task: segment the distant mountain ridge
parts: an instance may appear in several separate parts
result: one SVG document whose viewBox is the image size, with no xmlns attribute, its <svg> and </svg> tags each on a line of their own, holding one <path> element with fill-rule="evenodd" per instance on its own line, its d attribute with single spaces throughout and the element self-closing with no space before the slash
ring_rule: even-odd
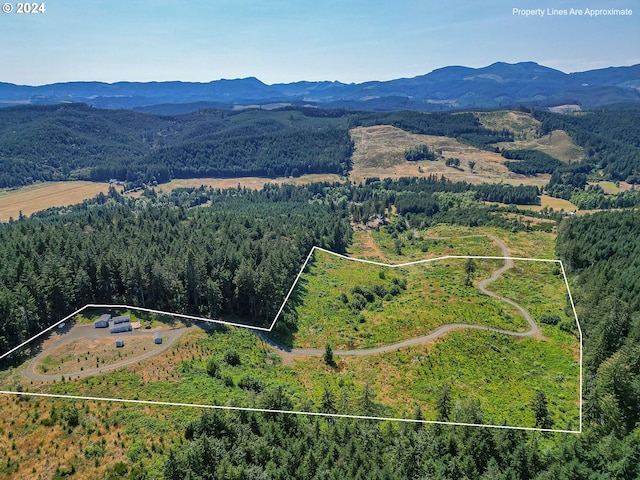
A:
<svg viewBox="0 0 640 480">
<path fill-rule="evenodd" d="M 640 65 L 607 68 L 568 74 L 530 61 L 513 64 L 498 62 L 483 68 L 451 66 L 438 69 L 421 76 L 384 81 L 373 81 L 357 84 L 323 81 L 267 85 L 255 77 L 231 80 L 218 80 L 206 83 L 186 82 L 119 82 L 110 84 L 99 82 L 74 82 L 37 86 L 23 86 L 0 82 L 0 106 L 27 104 L 52 104 L 66 102 L 82 102 L 101 108 L 115 108 L 136 109 L 161 113 L 163 109 L 171 110 L 170 106 L 159 108 L 153 106 L 182 104 L 181 111 L 189 110 L 188 104 L 193 104 L 193 110 L 204 108 L 210 103 L 216 108 L 230 108 L 245 106 L 311 105 L 326 108 L 346 108 L 387 111 L 401 109 L 432 111 L 471 108 L 495 108 L 519 105 L 546 107 L 576 105 L 583 109 L 618 103 L 640 103 Z"/>
</svg>

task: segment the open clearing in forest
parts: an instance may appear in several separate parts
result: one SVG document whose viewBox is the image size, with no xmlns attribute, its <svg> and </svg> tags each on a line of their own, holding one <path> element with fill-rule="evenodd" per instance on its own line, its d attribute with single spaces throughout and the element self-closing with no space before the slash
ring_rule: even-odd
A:
<svg viewBox="0 0 640 480">
<path fill-rule="evenodd" d="M 507 160 L 499 154 L 483 150 L 470 146 L 448 137 L 413 134 L 392 126 L 357 127 L 349 131 L 354 144 L 353 165 L 350 177 L 353 181 L 362 182 L 367 178 L 375 177 L 384 178 L 396 178 L 412 176 L 425 177 L 431 175 L 443 175 L 454 181 L 464 181 L 476 184 L 486 182 L 501 182 L 516 185 L 521 184 L 543 186 L 549 182 L 550 175 L 542 174 L 535 176 L 520 175 L 509 171 L 503 163 Z M 444 158 L 459 158 L 461 162 L 459 168 L 446 167 L 445 160 L 408 162 L 404 157 L 405 149 L 426 144 L 433 152 L 441 151 Z M 473 172 L 468 165 L 468 161 L 476 161 Z"/>
<path fill-rule="evenodd" d="M 223 178 L 207 178 L 177 179 L 173 180 L 168 183 L 157 185 L 156 190 L 168 192 L 177 188 L 196 188 L 202 186 L 216 188 L 235 188 L 239 185 L 251 189 L 261 189 L 266 183 L 301 185 L 317 182 L 341 182 L 341 177 L 336 174 L 310 174 L 297 177 L 279 177 L 275 178 L 253 177 Z"/>
<path fill-rule="evenodd" d="M 585 154 L 583 149 L 574 143 L 567 133 L 561 130 L 555 130 L 550 133 L 541 137 L 519 140 L 508 143 L 499 143 L 496 145 L 503 149 L 514 150 L 526 149 L 531 150 L 538 150 L 548 154 L 557 159 L 566 163 L 571 163 L 578 162 L 584 158 Z"/>
<path fill-rule="evenodd" d="M 24 380 L 27 364 L 0 373 L 0 389 L 13 393 L 19 388 L 30 393 L 147 403 L 176 404 L 215 408 L 253 408 L 317 414 L 327 391 L 336 399 L 337 415 L 406 420 L 419 407 L 428 422 L 436 419 L 436 399 L 446 384 L 450 387 L 453 400 L 461 405 L 476 405 L 483 410 L 482 425 L 535 428 L 531 404 L 536 391 L 545 392 L 554 430 L 578 431 L 580 427 L 580 352 L 577 327 L 566 308 L 565 277 L 552 269 L 559 263 L 516 261 L 477 258 L 472 285 L 464 285 L 464 259 L 440 259 L 430 262 L 389 269 L 381 276 L 382 266 L 347 260 L 329 252 L 316 250 L 319 255 L 302 275 L 292 298 L 302 310 L 318 302 L 313 325 L 322 327 L 306 339 L 333 342 L 336 364 L 330 367 L 322 359 L 323 348 L 307 351 L 297 346 L 308 323 L 301 312 L 292 350 L 248 329 L 222 325 L 183 329 L 172 345 L 164 351 L 116 369 L 65 381 Z M 502 241 L 509 241 L 513 252 L 529 252 L 538 248 L 541 255 L 553 254 L 549 235 L 539 231 L 525 235 L 488 228 L 484 230 L 442 226 L 423 231 L 401 234 L 404 252 L 399 254 L 389 243 L 391 236 L 383 231 L 357 232 L 353 248 L 368 244 L 370 248 L 364 254 L 372 258 L 422 254 L 435 257 L 451 251 L 500 257 Z M 353 298 L 355 283 L 366 293 L 378 283 L 388 291 L 380 300 L 383 309 L 377 312 L 378 290 L 374 302 L 367 302 L 359 313 L 364 319 L 339 325 L 341 315 L 354 313 L 324 307 L 337 301 L 342 303 L 341 293 Z M 85 340 L 76 342 L 80 359 L 70 356 L 54 341 L 41 356 L 40 369 L 89 362 Z M 537 320 L 541 315 L 558 316 L 556 324 L 540 324 L 540 332 L 533 334 L 531 324 L 504 298 L 513 298 Z M 413 336 L 449 325 L 463 317 L 470 325 L 454 328 L 426 341 L 411 342 Z M 341 350 L 350 346 L 339 343 L 354 332 L 363 334 L 352 347 L 371 350 L 352 354 Z M 275 403 L 280 388 L 292 398 L 291 403 Z M 121 361 L 114 346 L 111 353 L 102 353 L 100 358 Z M 371 395 L 368 409 L 363 412 L 361 399 L 365 390 Z M 411 341 L 400 348 L 389 344 L 403 339 Z M 337 279 L 346 282 L 340 286 L 328 285 Z M 215 374 L 210 374 L 210 360 L 216 364 Z M 494 298 L 480 291 L 483 283 Z M 82 324 L 73 328 L 93 328 Z M 462 416 L 454 421 L 466 423 Z M 445 238 L 452 233 L 460 238 Z M 104 346 L 95 344 L 96 352 Z M 390 292 L 395 285 L 400 291 Z"/>
<path fill-rule="evenodd" d="M 67 182 L 56 182 L 36 184 L 15 189 L 6 189 L 0 190 L 0 221 L 7 221 L 11 218 L 18 219 L 21 211 L 24 216 L 53 207 L 62 207 L 72 205 L 94 197 L 100 193 L 107 193 L 109 185 L 105 183 L 98 183 L 82 181 L 71 181 Z"/>
<path fill-rule="evenodd" d="M 552 209 L 557 212 L 562 210 L 566 212 L 575 212 L 579 209 L 576 205 L 567 200 L 546 195 L 541 195 L 540 197 L 541 205 L 515 205 L 520 209 L 533 211 L 537 212 L 541 211 L 545 208 Z M 512 205 L 496 202 L 484 202 L 487 204 L 497 204 L 506 207 L 512 207 Z"/>
<path fill-rule="evenodd" d="M 514 133 L 514 142 L 504 142 L 496 144 L 502 149 L 526 149 L 539 150 L 567 163 L 577 162 L 584 158 L 585 154 L 583 149 L 575 143 L 564 130 L 555 130 L 545 136 L 538 136 L 538 129 L 541 123 L 528 113 L 516 111 L 503 111 L 476 112 L 483 126 L 496 130 L 506 129 Z"/>
<path fill-rule="evenodd" d="M 130 357 L 138 355 L 142 352 L 152 348 L 154 344 L 152 335 L 132 337 L 128 336 L 124 337 L 120 334 L 95 338 L 81 338 L 58 346 L 36 363 L 34 369 L 36 373 L 60 376 L 64 375 L 68 376 L 75 375 L 94 368 L 98 368 L 102 365 L 108 365 Z M 116 337 L 124 340 L 124 346 L 120 348 L 113 348 Z"/>
</svg>

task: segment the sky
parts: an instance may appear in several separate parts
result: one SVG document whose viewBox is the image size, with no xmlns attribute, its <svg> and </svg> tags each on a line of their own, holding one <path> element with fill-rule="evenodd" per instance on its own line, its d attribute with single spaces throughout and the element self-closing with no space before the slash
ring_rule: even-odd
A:
<svg viewBox="0 0 640 480">
<path fill-rule="evenodd" d="M 635 0 L 468 0 L 433 1 L 429 0 L 174 0 L 45 0 L 44 13 L 18 14 L 18 2 L 8 1 L 11 13 L 0 13 L 0 82 L 33 85 L 72 81 L 207 81 L 255 76 L 267 84 L 325 80 L 349 83 L 417 76 L 452 64 L 479 68 L 500 61 L 511 63 L 532 61 L 567 72 L 640 64 L 640 4 Z M 631 9 L 631 15 L 585 15 L 584 9 Z M 568 11 L 582 9 L 584 14 L 551 15 L 548 10 Z M 515 14 L 513 8 L 536 11 L 532 15 Z"/>
</svg>

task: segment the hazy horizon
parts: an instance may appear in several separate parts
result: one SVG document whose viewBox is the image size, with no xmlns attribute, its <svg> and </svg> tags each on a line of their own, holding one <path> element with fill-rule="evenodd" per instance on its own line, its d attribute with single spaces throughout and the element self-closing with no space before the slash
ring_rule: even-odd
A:
<svg viewBox="0 0 640 480">
<path fill-rule="evenodd" d="M 106 82 L 99 80 L 73 80 L 40 84 L 13 84 L 19 86 L 32 87 L 43 87 L 48 85 L 70 83 L 101 83 L 111 85 L 122 83 L 138 83 L 142 84 L 163 83 L 194 83 L 205 84 L 220 81 L 227 81 L 244 80 L 253 78 L 268 86 L 306 82 L 314 83 L 319 82 L 324 82 L 341 83 L 346 85 L 353 84 L 359 84 L 371 82 L 381 82 L 405 78 L 413 78 L 430 74 L 436 70 L 451 67 L 476 68 L 476 69 L 485 68 L 496 63 L 508 63 L 511 65 L 532 62 L 527 60 L 512 63 L 499 61 L 478 67 L 470 67 L 466 65 L 447 65 L 422 74 L 418 74 L 412 77 L 400 77 L 384 80 L 373 79 L 360 82 L 342 82 L 339 80 L 315 79 L 311 80 L 307 79 L 288 82 L 282 82 L 268 83 L 256 76 L 229 78 L 217 78 L 206 81 L 194 81 L 177 79 L 169 80 L 152 80 L 146 81 L 128 80 L 126 79 Z M 554 69 L 566 74 L 577 73 L 608 68 L 619 68 L 632 67 L 640 64 L 622 65 L 610 65 L 606 67 L 586 70 L 568 72 L 554 67 Z M 549 67 L 546 65 L 538 64 L 543 67 Z M 14 83 L 8 82 L 0 81 L 0 83 Z"/>
<path fill-rule="evenodd" d="M 448 66 L 484 67 L 498 61 L 513 63 L 532 61 L 567 73 L 640 63 L 640 10 L 629 15 L 516 15 L 513 2 L 477 0 L 473 1 L 454 0 L 445 5 L 413 0 L 399 0 L 395 2 L 352 0 L 345 2 L 330 0 L 315 3 L 286 1 L 226 0 L 179 2 L 167 0 L 141 0 L 133 4 L 120 0 L 98 0 L 80 3 L 73 0 L 45 2 L 46 12 L 28 15 L 12 13 L 0 15 L 0 81 L 22 85 L 39 85 L 77 81 L 120 82 L 180 81 L 207 83 L 214 80 L 256 77 L 268 85 L 301 81 L 338 81 L 346 84 L 414 77 Z M 556 0 L 553 9 L 581 7 L 572 1 Z M 589 8 L 610 8 L 606 0 L 596 0 Z M 615 8 L 635 8 L 635 1 L 623 0 Z M 549 5 L 540 3 L 526 7 L 542 11 Z"/>
</svg>

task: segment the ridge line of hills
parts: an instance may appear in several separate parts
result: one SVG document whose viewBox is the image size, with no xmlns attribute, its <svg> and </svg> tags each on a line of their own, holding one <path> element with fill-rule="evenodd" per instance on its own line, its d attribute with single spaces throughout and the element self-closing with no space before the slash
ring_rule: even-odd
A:
<svg viewBox="0 0 640 480">
<path fill-rule="evenodd" d="M 606 105 L 626 103 L 640 103 L 640 64 L 571 73 L 567 73 L 532 62 L 509 63 L 497 62 L 489 66 L 478 68 L 451 66 L 438 69 L 424 75 L 387 81 L 372 81 L 356 84 L 326 81 L 304 81 L 268 85 L 254 77 L 230 80 L 224 79 L 204 83 L 175 81 L 159 82 L 71 82 L 37 86 L 18 85 L 0 82 L 0 106 L 80 102 L 101 108 L 138 109 L 152 113 L 167 113 L 168 107 L 153 107 L 165 104 L 179 104 L 169 113 L 184 113 L 204 108 L 234 108 L 249 106 L 279 107 L 289 105 L 381 111 L 399 110 L 440 111 L 470 108 L 494 108 L 523 105 L 541 108 L 568 106 L 574 109 L 587 109 Z"/>
</svg>

